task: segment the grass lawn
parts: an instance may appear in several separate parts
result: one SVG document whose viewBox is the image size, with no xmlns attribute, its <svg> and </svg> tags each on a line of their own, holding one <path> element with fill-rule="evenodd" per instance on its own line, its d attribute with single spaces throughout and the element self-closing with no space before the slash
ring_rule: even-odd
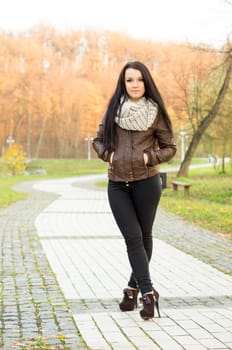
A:
<svg viewBox="0 0 232 350">
<path fill-rule="evenodd" d="M 188 178 L 186 180 L 192 184 L 190 191 L 190 198 L 188 199 L 184 198 L 183 188 L 179 189 L 177 194 L 172 191 L 171 184 L 174 174 L 168 174 L 168 188 L 163 191 L 163 195 L 161 199 L 161 206 L 167 210 L 182 217 L 188 221 L 203 227 L 217 233 L 230 234 L 232 239 L 232 169 L 228 166 L 226 170 L 226 174 L 222 174 L 217 170 L 213 168 L 206 168 L 194 170 L 190 170 Z"/>
<path fill-rule="evenodd" d="M 16 201 L 26 198 L 27 194 L 23 193 L 15 192 L 12 188 L 14 185 L 22 181 L 22 177 L 15 176 L 13 177 L 0 177 L 0 194 L 1 192 L 0 199 L 0 208 L 5 207 Z"/>
<path fill-rule="evenodd" d="M 175 173 L 168 173 L 167 180 L 168 187 L 163 192 L 161 200 L 161 206 L 165 209 L 184 218 L 189 221 L 217 233 L 230 234 L 232 239 L 232 169 L 229 165 L 226 170 L 226 174 L 220 174 L 219 169 L 209 168 L 203 168 L 194 170 L 190 170 L 188 179 L 184 179 L 192 184 L 190 191 L 190 199 L 185 199 L 183 192 L 183 188 L 179 189 L 178 194 L 174 193 L 171 186 L 171 180 L 175 177 Z M 30 181 L 51 178 L 57 178 L 75 176 L 89 174 L 106 173 L 107 169 L 107 165 L 98 159 L 90 160 L 75 160 L 71 159 L 61 160 L 50 160 L 39 160 L 33 161 L 28 164 L 28 170 L 31 171 L 41 168 L 46 170 L 47 175 L 42 175 L 4 176 L 0 176 L 0 208 L 4 207 L 18 200 L 25 198 L 27 194 L 15 192 L 12 188 L 15 184 L 24 181 Z M 173 163 L 162 166 L 162 170 L 165 171 L 165 167 L 176 166 L 177 164 Z M 106 182 L 96 184 L 99 186 L 106 187 Z M 198 163 L 195 159 L 193 163 Z"/>
<path fill-rule="evenodd" d="M 95 174 L 102 173 L 106 172 L 107 164 L 98 159 L 94 159 L 90 161 L 86 160 L 87 159 L 82 160 L 78 159 L 45 159 L 41 160 L 35 160 L 30 162 L 27 166 L 27 171 L 32 171 L 35 169 L 39 169 L 41 168 L 47 170 L 47 175 L 41 178 L 57 178 L 75 176 L 90 174 Z"/>
<path fill-rule="evenodd" d="M 98 159 L 89 161 L 87 160 L 81 160 L 67 159 L 63 160 L 51 159 L 43 160 L 35 160 L 28 163 L 26 171 L 32 172 L 37 169 L 45 169 L 48 175 L 32 175 L 10 176 L 6 176 L 2 168 L 0 166 L 0 208 L 5 207 L 19 200 L 23 199 L 27 197 L 27 193 L 20 193 L 13 190 L 12 187 L 19 182 L 28 181 L 41 180 L 51 178 L 57 178 L 77 176 L 81 175 L 102 173 L 106 172 L 107 165 Z"/>
</svg>

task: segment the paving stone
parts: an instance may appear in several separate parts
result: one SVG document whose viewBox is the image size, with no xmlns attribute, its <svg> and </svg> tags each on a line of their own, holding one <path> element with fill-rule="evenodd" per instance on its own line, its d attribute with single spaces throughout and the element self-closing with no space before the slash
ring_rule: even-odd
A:
<svg viewBox="0 0 232 350">
<path fill-rule="evenodd" d="M 41 338 L 41 329 L 39 329 L 39 324 L 46 325 L 47 337 L 55 335 L 51 343 L 61 347 L 58 349 L 65 349 L 61 342 L 56 336 L 60 332 L 67 333 L 67 344 L 69 335 L 75 330 L 75 343 L 66 349 L 87 349 L 79 334 L 71 314 L 67 312 L 67 303 L 58 284 L 53 272 L 50 267 L 39 240 L 34 224 L 36 217 L 56 196 L 35 192 L 27 200 L 20 202 L 0 211 L 0 238 L 3 255 L 2 256 L 1 281 L 2 291 L 1 296 L 3 307 L 0 311 L 1 325 L 2 333 L 0 333 L 0 339 L 1 349 L 8 350 L 14 345 L 14 349 L 23 349 L 15 344 L 28 341 L 33 337 L 37 338 Z M 56 303 L 60 301 L 60 308 L 63 308 L 62 320 L 66 320 L 64 330 L 59 326 L 59 331 L 57 325 L 60 315 L 56 315 L 56 320 L 54 317 L 54 311 Z M 55 290 L 54 299 L 49 296 L 50 290 Z M 40 321 L 37 315 L 36 307 L 40 314 Z M 55 287 L 50 288 L 49 282 Z M 46 312 L 39 311 L 40 307 Z M 53 318 L 48 316 L 53 314 Z"/>
<path fill-rule="evenodd" d="M 159 208 L 153 232 L 154 236 L 154 253 L 150 266 L 151 274 L 160 293 L 160 306 L 162 317 L 145 322 L 139 317 L 139 309 L 125 313 L 120 312 L 118 303 L 122 296 L 122 290 L 126 285 L 130 271 L 124 242 L 111 214 L 105 190 L 96 190 L 92 184 L 97 179 L 106 178 L 102 176 L 92 176 L 19 184 L 17 188 L 29 193 L 29 198 L 0 211 L 0 240 L 3 254 L 0 283 L 3 309 L 0 310 L 2 332 L 0 342 L 4 343 L 2 350 L 8 350 L 19 341 L 29 341 L 32 337 L 39 338 L 44 335 L 50 344 L 66 350 L 87 350 L 86 343 L 90 350 L 158 350 L 181 350 L 231 349 L 232 309 L 232 243 L 224 238 L 185 222 Z M 59 336 L 64 336 L 65 348 Z"/>
</svg>

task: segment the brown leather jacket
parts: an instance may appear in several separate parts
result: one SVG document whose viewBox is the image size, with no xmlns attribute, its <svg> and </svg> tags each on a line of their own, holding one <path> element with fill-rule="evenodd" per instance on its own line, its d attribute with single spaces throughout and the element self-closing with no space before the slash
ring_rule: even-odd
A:
<svg viewBox="0 0 232 350">
<path fill-rule="evenodd" d="M 120 181 L 127 182 L 141 180 L 155 175 L 159 172 L 158 165 L 161 163 L 166 162 L 173 158 L 176 152 L 176 145 L 174 141 L 173 132 L 169 131 L 159 111 L 157 116 L 151 127 L 145 131 L 130 131 L 123 129 L 116 125 L 117 140 L 112 162 L 110 164 L 110 156 L 112 152 L 105 150 L 103 142 L 104 118 L 100 124 L 96 137 L 93 140 L 93 146 L 99 158 L 106 162 L 109 162 L 108 174 L 108 178 L 113 181 Z M 148 163 L 145 164 L 144 159 L 144 153 L 148 154 Z"/>
</svg>

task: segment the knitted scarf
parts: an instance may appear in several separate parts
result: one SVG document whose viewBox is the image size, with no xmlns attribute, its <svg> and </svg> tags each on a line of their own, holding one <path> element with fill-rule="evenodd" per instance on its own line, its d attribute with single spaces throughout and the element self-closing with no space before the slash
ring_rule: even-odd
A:
<svg viewBox="0 0 232 350">
<path fill-rule="evenodd" d="M 121 107 L 120 114 L 115 117 L 115 122 L 122 128 L 127 130 L 138 131 L 146 131 L 153 123 L 157 115 L 158 109 L 157 104 L 151 102 L 144 97 L 137 102 L 135 102 L 129 99 L 124 102 Z"/>
</svg>

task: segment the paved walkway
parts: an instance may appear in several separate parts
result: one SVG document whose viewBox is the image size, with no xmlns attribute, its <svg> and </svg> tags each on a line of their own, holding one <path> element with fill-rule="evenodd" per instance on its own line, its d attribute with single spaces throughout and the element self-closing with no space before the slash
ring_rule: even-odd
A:
<svg viewBox="0 0 232 350">
<path fill-rule="evenodd" d="M 151 274 L 156 287 L 161 294 L 160 306 L 162 318 L 144 321 L 140 318 L 138 310 L 126 313 L 119 312 L 118 303 L 130 272 L 124 243 L 112 217 L 108 204 L 105 191 L 97 190 L 91 186 L 94 176 L 57 180 L 49 180 L 36 183 L 33 187 L 34 191 L 28 199 L 0 212 L 2 258 L 1 263 L 1 284 L 2 292 L 0 325 L 1 330 L 2 349 L 7 350 L 11 349 L 13 344 L 15 349 L 23 349 L 21 344 L 32 344 L 37 339 L 41 339 L 55 349 L 83 349 L 100 350 L 159 350 L 179 350 L 232 349 L 232 275 L 232 244 L 225 239 L 183 222 L 159 209 L 154 230 L 154 252 L 151 264 Z M 23 191 L 26 187 L 31 191 L 31 183 L 19 186 Z"/>
</svg>

